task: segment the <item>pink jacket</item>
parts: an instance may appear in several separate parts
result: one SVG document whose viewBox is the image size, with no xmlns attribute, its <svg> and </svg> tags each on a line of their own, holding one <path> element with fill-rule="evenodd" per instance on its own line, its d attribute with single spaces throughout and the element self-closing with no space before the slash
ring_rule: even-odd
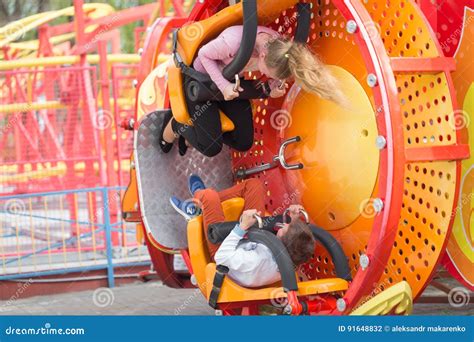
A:
<svg viewBox="0 0 474 342">
<path fill-rule="evenodd" d="M 237 52 L 241 44 L 243 32 L 243 25 L 233 26 L 226 29 L 215 39 L 200 48 L 198 55 L 193 64 L 194 68 L 198 71 L 204 73 L 208 73 L 221 92 L 231 83 L 223 77 L 222 72 L 223 68 L 230 63 Z M 244 71 L 257 71 L 256 62 L 256 50 L 254 54 Z M 264 26 L 258 26 L 257 33 L 265 32 L 273 36 L 278 37 L 279 33 L 271 29 Z M 277 82 L 270 82 L 272 90 L 276 83 Z"/>
</svg>

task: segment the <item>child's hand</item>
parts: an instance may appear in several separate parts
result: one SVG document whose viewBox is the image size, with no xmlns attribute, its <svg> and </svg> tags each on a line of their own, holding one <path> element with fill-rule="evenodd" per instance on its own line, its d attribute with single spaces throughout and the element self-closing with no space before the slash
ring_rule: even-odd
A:
<svg viewBox="0 0 474 342">
<path fill-rule="evenodd" d="M 239 97 L 239 92 L 241 92 L 244 90 L 243 88 L 239 86 L 238 89 L 238 91 L 235 91 L 235 85 L 233 84 L 229 84 L 224 90 L 223 94 L 226 101 L 229 101 Z"/>
<path fill-rule="evenodd" d="M 298 219 L 299 219 L 300 215 L 300 211 L 305 209 L 304 208 L 304 207 L 300 205 L 296 204 L 295 205 L 291 205 L 288 209 L 289 209 L 289 214 L 291 218 L 292 221 Z"/>
<path fill-rule="evenodd" d="M 257 222 L 257 221 L 254 216 L 255 214 L 260 215 L 260 212 L 255 209 L 251 209 L 243 212 L 241 217 L 240 224 L 239 224 L 241 229 L 246 230 L 247 230 Z"/>
</svg>

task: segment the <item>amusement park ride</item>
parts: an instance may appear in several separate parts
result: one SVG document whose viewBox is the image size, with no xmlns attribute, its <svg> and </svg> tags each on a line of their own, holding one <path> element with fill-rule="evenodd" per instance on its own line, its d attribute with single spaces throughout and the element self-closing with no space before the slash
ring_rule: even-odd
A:
<svg viewBox="0 0 474 342">
<path fill-rule="evenodd" d="M 48 170 L 30 168 L 30 163 L 8 162 L 1 172 L 21 175 L 11 176 L 17 193 L 25 189 L 31 176 L 46 187 L 68 187 L 59 183 L 41 183 L 47 172 L 74 174 L 77 182 L 116 184 L 116 170 L 130 169 L 130 182 L 122 202 L 122 215 L 126 221 L 136 223 L 138 241 L 147 245 L 156 272 L 165 285 L 176 288 L 198 287 L 206 300 L 210 300 L 217 265 L 210 259 L 200 215 L 186 223 L 167 202 L 171 195 L 187 198 L 185 180 L 192 172 L 201 175 L 207 186 L 222 189 L 250 176 L 261 179 L 266 189 L 266 210 L 269 215 L 280 214 L 294 201 L 305 206 L 309 222 L 323 232 L 315 235 L 317 246 L 312 259 L 295 272 L 282 272 L 282 283 L 258 289 L 242 288 L 226 276 L 214 307 L 222 314 L 259 314 L 263 305 L 279 306 L 285 314 L 410 314 L 413 303 L 431 281 L 440 263 L 470 290 L 474 289 L 473 160 L 474 133 L 468 117 L 473 114 L 472 54 L 473 18 L 471 1 L 389 0 L 244 0 L 240 1 L 208 0 L 193 3 L 172 1 L 176 16 L 165 16 L 164 6 L 124 10 L 115 22 L 109 19 L 114 15 L 106 5 L 89 4 L 75 3 L 76 11 L 86 17 L 75 19 L 84 34 L 74 46 L 64 45 L 74 28 L 71 23 L 40 30 L 38 42 L 8 43 L 0 30 L 0 43 L 6 75 L 1 97 L 12 97 L 0 112 L 17 111 L 32 102 L 46 110 L 77 106 L 85 114 L 96 99 L 105 113 L 115 106 L 114 126 L 98 135 L 91 127 L 98 124 L 85 115 L 81 122 L 69 122 L 64 118 L 70 151 L 58 150 L 54 125 L 48 126 L 48 111 L 42 122 L 48 129 L 37 127 L 38 119 L 23 123 L 14 134 L 25 135 L 33 147 L 38 139 L 45 139 L 50 152 Z M 264 25 L 310 45 L 332 71 L 352 104 L 348 109 L 313 96 L 292 84 L 284 99 L 273 99 L 249 90 L 254 112 L 254 146 L 246 153 L 224 149 L 217 157 L 207 158 L 192 149 L 182 158 L 176 148 L 164 155 L 158 145 L 158 132 L 169 111 L 179 123 L 193 125 L 190 119 L 198 108 L 187 108 L 186 99 L 192 96 L 209 101 L 213 85 L 206 77 L 192 72 L 192 63 L 200 47 L 228 27 L 242 24 L 249 37 L 226 72 L 230 80 L 244 68 L 253 45 L 257 25 Z M 101 84 L 98 97 L 83 82 L 95 77 L 89 64 L 106 63 L 136 61 L 133 88 L 127 89 L 110 102 L 108 84 Z M 93 39 L 102 28 L 112 42 L 117 33 L 107 25 L 118 27 L 141 17 L 148 25 L 134 55 L 107 54 L 105 46 Z M 61 93 L 61 101 L 53 101 L 47 96 L 39 100 L 27 83 L 10 81 L 22 78 L 15 69 L 33 63 L 32 57 L 56 67 L 44 81 L 44 87 Z M 222 203 L 227 221 L 238 221 L 244 200 L 236 198 Z M 72 8 L 44 17 L 30 18 L 21 25 L 43 24 L 56 15 L 72 15 Z M 10 152 L 20 161 L 36 158 L 32 147 Z M 223 132 L 233 131 L 233 123 L 221 113 Z M 118 139 L 133 141 L 133 148 L 120 152 Z M 174 269 L 174 259 L 181 255 L 188 271 Z M 117 144 L 118 156 L 102 156 L 99 151 L 114 149 Z M 59 66 L 70 63 L 78 66 L 62 74 Z M 98 45 L 99 56 L 87 55 L 87 48 Z M 260 74 L 246 73 L 246 80 L 260 80 Z M 287 259 L 278 262 L 280 270 L 288 268 Z M 74 139 L 93 142 L 89 145 L 74 144 Z M 73 157 L 62 163 L 61 153 Z M 0 143 L 8 147 L 6 135 Z M 122 156 L 131 152 L 130 162 Z"/>
</svg>

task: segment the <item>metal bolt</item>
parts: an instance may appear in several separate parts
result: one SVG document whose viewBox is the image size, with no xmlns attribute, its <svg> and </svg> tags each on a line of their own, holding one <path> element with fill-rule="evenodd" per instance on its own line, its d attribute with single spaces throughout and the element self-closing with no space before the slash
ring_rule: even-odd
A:
<svg viewBox="0 0 474 342">
<path fill-rule="evenodd" d="M 362 269 L 363 270 L 364 270 L 368 267 L 370 263 L 370 259 L 369 258 L 366 254 L 362 254 L 359 259 L 359 263 Z"/>
<path fill-rule="evenodd" d="M 339 298 L 336 302 L 336 306 L 339 312 L 344 312 L 346 310 L 347 306 L 346 302 L 343 298 Z"/>
<path fill-rule="evenodd" d="M 291 305 L 286 305 L 283 310 L 283 314 L 286 315 L 291 315 L 292 311 L 292 309 Z"/>
<path fill-rule="evenodd" d="M 135 162 L 131 162 L 130 165 L 130 169 L 133 170 L 134 170 L 136 165 L 135 166 Z"/>
<path fill-rule="evenodd" d="M 222 310 L 215 310 L 215 315 L 218 316 L 222 316 L 223 314 Z"/>
<path fill-rule="evenodd" d="M 346 25 L 346 29 L 348 33 L 353 34 L 356 32 L 358 27 L 356 22 L 353 20 L 349 20 Z"/>
<path fill-rule="evenodd" d="M 384 149 L 386 146 L 387 142 L 384 136 L 377 136 L 376 141 L 376 147 L 380 150 Z"/>
<path fill-rule="evenodd" d="M 136 88 L 138 84 L 138 80 L 134 79 L 136 80 L 133 80 L 133 86 Z"/>
<path fill-rule="evenodd" d="M 193 275 L 195 274 L 191 275 L 190 280 L 191 284 L 195 286 L 197 286 L 197 280 L 195 275 Z"/>
<path fill-rule="evenodd" d="M 135 203 L 134 208 L 136 210 L 138 210 L 138 203 Z"/>
<path fill-rule="evenodd" d="M 143 48 L 139 48 L 138 53 L 139 56 L 142 56 L 143 52 Z"/>
<path fill-rule="evenodd" d="M 377 79 L 376 75 L 372 74 L 369 74 L 367 77 L 367 84 L 372 88 L 376 86 L 377 84 Z"/>
<path fill-rule="evenodd" d="M 384 206 L 384 202 L 379 198 L 375 198 L 373 202 L 373 205 L 375 212 L 379 213 L 383 210 Z"/>
<path fill-rule="evenodd" d="M 130 120 L 129 118 L 128 124 L 130 129 L 133 129 L 135 125 L 135 121 L 132 117 Z"/>
</svg>

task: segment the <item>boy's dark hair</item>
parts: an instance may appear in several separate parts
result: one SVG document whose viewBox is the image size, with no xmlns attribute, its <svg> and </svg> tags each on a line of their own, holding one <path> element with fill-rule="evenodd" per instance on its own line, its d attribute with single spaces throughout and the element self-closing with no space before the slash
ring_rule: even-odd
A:
<svg viewBox="0 0 474 342">
<path fill-rule="evenodd" d="M 289 225 L 288 231 L 282 236 L 281 241 L 285 245 L 295 267 L 309 260 L 312 256 L 314 252 L 315 248 L 315 240 L 310 228 L 306 223 L 300 220 L 294 220 Z"/>
</svg>

